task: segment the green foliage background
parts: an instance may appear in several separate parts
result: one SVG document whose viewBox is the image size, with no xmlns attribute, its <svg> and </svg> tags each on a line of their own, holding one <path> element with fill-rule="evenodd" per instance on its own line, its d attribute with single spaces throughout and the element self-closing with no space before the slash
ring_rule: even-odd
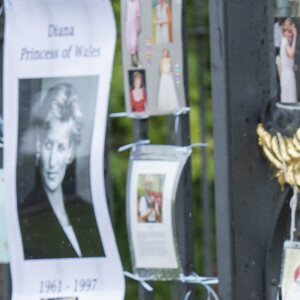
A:
<svg viewBox="0 0 300 300">
<path fill-rule="evenodd" d="M 126 118 L 118 118 L 116 119 L 109 119 L 108 125 L 110 149 L 111 148 L 109 159 L 109 170 L 111 178 L 111 211 L 113 223 L 124 270 L 132 271 L 127 237 L 126 222 L 125 191 L 129 151 L 119 153 L 117 151 L 119 147 L 133 142 L 133 120 Z M 197 48 L 197 36 L 190 34 L 188 36 L 188 65 L 190 114 L 190 135 L 191 143 L 201 142 L 200 115 L 199 109 L 200 105 L 199 68 L 199 55 L 204 56 L 206 68 L 203 72 L 205 77 L 206 89 L 210 92 L 209 51 L 209 40 L 208 36 L 204 37 L 205 47 L 205 53 L 198 53 Z M 195 269 L 199 274 L 204 275 L 203 264 L 202 225 L 201 198 L 201 148 L 194 148 L 192 156 L 193 200 L 194 233 L 195 237 L 194 249 L 195 251 Z M 124 99 L 122 65 L 120 33 L 120 1 L 112 0 L 114 10 L 117 22 L 118 34 L 110 96 L 109 113 L 116 112 L 121 112 L 125 110 Z M 169 133 L 174 125 L 174 116 L 159 116 L 150 118 L 149 123 L 149 135 L 152 144 L 167 144 L 171 142 L 172 138 Z M 207 137 L 209 161 L 209 180 L 211 201 L 212 205 L 211 210 L 213 234 L 212 239 L 213 258 L 215 262 L 214 208 L 213 203 L 213 152 L 211 95 L 208 91 L 207 112 L 206 114 L 208 130 L 208 137 Z M 192 32 L 196 28 L 198 15 L 196 15 L 195 2 L 198 0 L 186 0 L 187 8 L 187 33 Z M 154 282 L 155 299 L 172 299 L 171 284 L 166 282 Z M 129 279 L 126 279 L 126 300 L 138 299 L 137 288 L 137 283 Z M 203 15 L 202 24 L 208 28 L 208 3 L 204 2 L 202 9 Z M 197 287 L 197 294 L 201 300 L 205 295 L 201 287 Z"/>
</svg>

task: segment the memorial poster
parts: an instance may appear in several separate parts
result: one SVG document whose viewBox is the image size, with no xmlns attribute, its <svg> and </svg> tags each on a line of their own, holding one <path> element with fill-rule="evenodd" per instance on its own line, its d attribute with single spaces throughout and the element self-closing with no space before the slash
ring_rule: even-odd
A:
<svg viewBox="0 0 300 300">
<path fill-rule="evenodd" d="M 67 299 L 71 300 L 124 299 L 124 279 L 119 254 L 117 249 L 108 211 L 104 182 L 104 149 L 108 101 L 116 34 L 115 21 L 110 0 L 85 0 L 13 0 L 5 2 L 4 79 L 4 99 L 5 147 L 4 162 L 6 211 L 8 234 L 10 249 L 13 300 Z"/>
<path fill-rule="evenodd" d="M 126 103 L 126 111 L 130 114 L 137 115 L 146 115 L 167 114 L 174 113 L 186 105 L 184 86 L 182 27 L 182 0 L 152 0 L 148 1 L 136 0 L 122 0 L 122 15 L 121 19 L 122 29 L 122 48 L 124 80 L 124 87 Z"/>
</svg>

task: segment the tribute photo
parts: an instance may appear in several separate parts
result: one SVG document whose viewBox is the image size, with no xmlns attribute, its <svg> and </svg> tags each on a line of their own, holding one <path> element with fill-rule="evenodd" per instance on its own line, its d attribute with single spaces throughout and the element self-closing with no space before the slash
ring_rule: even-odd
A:
<svg viewBox="0 0 300 300">
<path fill-rule="evenodd" d="M 275 11 L 275 16 L 278 17 L 299 17 L 300 15 L 300 13 L 299 0 L 276 0 Z"/>
<path fill-rule="evenodd" d="M 300 88 L 297 84 L 300 78 L 298 68 L 300 62 L 298 34 L 297 33 L 299 29 L 299 20 L 295 18 L 281 18 L 277 17 L 279 18 L 275 18 L 274 29 L 274 41 L 276 60 L 276 66 L 278 89 L 278 101 L 282 103 L 297 103 L 300 96 Z"/>
<path fill-rule="evenodd" d="M 23 244 L 24 260 L 38 259 L 105 256 L 93 208 L 90 186 L 90 150 L 98 81 L 98 76 L 87 76 L 85 77 L 23 79 L 19 80 L 19 128 L 17 162 L 17 196 L 19 221 Z"/>
<path fill-rule="evenodd" d="M 160 62 L 159 72 L 160 74 L 157 105 L 157 110 L 161 112 L 166 111 L 175 111 L 180 109 L 180 105 L 178 99 L 175 85 L 173 77 L 172 66 L 172 60 L 170 57 L 168 48 L 163 48 L 163 56 Z"/>
<path fill-rule="evenodd" d="M 130 55 L 130 59 L 131 67 L 141 67 L 139 56 L 140 40 L 141 23 L 140 19 L 141 15 L 140 4 L 140 0 L 126 0 L 126 29 L 125 27 L 126 43 L 127 49 Z"/>
<path fill-rule="evenodd" d="M 299 243 L 296 244 L 299 245 L 295 248 L 291 247 L 285 249 L 284 256 L 284 262 L 283 267 L 281 284 L 282 288 L 282 300 L 295 300 L 300 299 L 300 252 Z"/>
<path fill-rule="evenodd" d="M 163 222 L 162 213 L 163 195 L 165 175 L 157 174 L 148 174 L 144 175 L 140 174 L 138 178 L 138 205 L 137 203 L 138 211 L 138 222 L 143 223 L 159 223 Z"/>
<path fill-rule="evenodd" d="M 153 14 L 153 44 L 160 44 L 171 43 L 173 39 L 172 36 L 172 0 L 152 0 Z"/>
<path fill-rule="evenodd" d="M 131 112 L 140 113 L 147 111 L 148 105 L 147 100 L 147 96 L 145 82 L 145 70 L 136 70 L 134 71 L 129 71 L 129 78 L 130 94 L 130 98 Z"/>
</svg>

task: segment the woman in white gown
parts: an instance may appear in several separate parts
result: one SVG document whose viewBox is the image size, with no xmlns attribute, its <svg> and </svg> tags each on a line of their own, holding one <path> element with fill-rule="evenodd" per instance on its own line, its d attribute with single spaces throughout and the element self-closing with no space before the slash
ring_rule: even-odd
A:
<svg viewBox="0 0 300 300">
<path fill-rule="evenodd" d="M 160 64 L 160 75 L 158 95 L 157 109 L 159 112 L 164 111 L 177 111 L 180 107 L 177 96 L 172 74 L 172 61 L 169 55 L 169 51 L 165 48 L 163 51 L 163 57 Z"/>
<path fill-rule="evenodd" d="M 294 58 L 296 49 L 297 31 L 296 27 L 292 23 L 290 17 L 284 22 L 283 29 L 283 37 L 281 41 L 280 49 L 281 69 L 280 81 L 281 91 L 281 103 L 296 103 L 297 101 L 296 82 L 294 70 L 295 65 L 294 64 Z"/>
<path fill-rule="evenodd" d="M 169 5 L 163 0 L 159 0 L 159 4 L 155 7 L 154 22 L 156 25 L 156 44 L 167 43 L 171 42 L 169 25 L 170 25 L 172 21 L 171 10 Z"/>
</svg>

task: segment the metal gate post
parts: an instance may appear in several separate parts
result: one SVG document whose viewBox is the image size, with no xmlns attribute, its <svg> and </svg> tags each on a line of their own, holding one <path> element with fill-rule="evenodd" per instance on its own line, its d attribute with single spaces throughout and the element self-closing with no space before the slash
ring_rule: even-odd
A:
<svg viewBox="0 0 300 300">
<path fill-rule="evenodd" d="M 210 9 L 211 67 L 212 73 L 213 103 L 214 129 L 216 213 L 218 276 L 220 280 L 219 289 L 220 299 L 227 300 L 258 299 L 265 299 L 264 276 L 264 268 L 266 255 L 270 238 L 278 216 L 275 212 L 281 197 L 280 187 L 275 180 L 271 180 L 271 172 L 257 144 L 256 128 L 265 102 L 276 95 L 275 62 L 273 39 L 273 15 L 274 1 L 266 0 L 255 1 L 243 0 L 210 0 Z"/>
<path fill-rule="evenodd" d="M 178 187 L 177 194 L 177 218 L 178 222 L 177 225 L 178 230 L 177 231 L 179 248 L 179 252 L 184 274 L 189 275 L 194 269 L 194 238 L 192 204 L 192 189 L 191 166 L 190 158 L 187 162 L 182 174 Z M 189 114 L 183 114 L 176 117 L 175 124 L 175 144 L 179 146 L 188 146 L 190 143 L 190 137 Z M 182 32 L 183 48 L 184 76 L 185 96 L 188 106 L 189 104 L 187 58 L 188 53 L 187 48 L 187 19 L 186 0 L 182 2 Z M 195 288 L 192 284 L 175 283 L 173 286 L 173 299 L 178 299 L 182 300 L 186 298 L 187 293 L 191 292 L 189 299 L 192 300 L 196 299 L 195 296 Z"/>
<path fill-rule="evenodd" d="M 133 126 L 133 130 L 134 140 L 136 142 L 142 139 L 148 139 L 149 136 L 148 131 L 148 119 L 134 119 L 133 122 L 134 122 Z M 154 298 L 154 293 L 152 292 L 148 292 L 140 283 L 138 286 L 138 294 L 139 300 L 153 300 Z M 152 285 L 152 282 L 147 282 L 151 285 Z"/>
</svg>

